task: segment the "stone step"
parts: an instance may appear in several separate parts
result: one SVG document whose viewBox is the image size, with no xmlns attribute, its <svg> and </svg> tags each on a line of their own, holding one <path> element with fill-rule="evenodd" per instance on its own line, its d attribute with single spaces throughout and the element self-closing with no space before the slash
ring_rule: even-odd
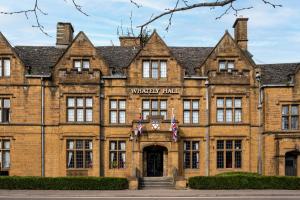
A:
<svg viewBox="0 0 300 200">
<path fill-rule="evenodd" d="M 140 179 L 140 188 L 145 189 L 174 189 L 173 180 L 173 178 L 171 177 L 144 177 Z"/>
</svg>

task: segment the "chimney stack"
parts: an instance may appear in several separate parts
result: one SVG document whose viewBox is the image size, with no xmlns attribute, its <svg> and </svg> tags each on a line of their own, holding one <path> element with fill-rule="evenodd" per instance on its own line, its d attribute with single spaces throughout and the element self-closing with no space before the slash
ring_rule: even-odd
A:
<svg viewBox="0 0 300 200">
<path fill-rule="evenodd" d="M 73 39 L 73 35 L 74 31 L 73 27 L 71 23 L 59 22 L 57 24 L 57 31 L 56 46 L 59 48 L 67 48 L 70 43 L 71 43 Z"/>
<path fill-rule="evenodd" d="M 247 50 L 248 37 L 247 36 L 247 24 L 248 18 L 240 17 L 238 18 L 237 18 L 233 26 L 234 30 L 234 36 L 235 40 L 240 47 L 244 50 Z"/>
<path fill-rule="evenodd" d="M 120 46 L 125 47 L 139 47 L 141 43 L 140 44 L 140 39 L 139 37 L 127 36 L 121 36 L 119 37 L 120 45 Z"/>
</svg>

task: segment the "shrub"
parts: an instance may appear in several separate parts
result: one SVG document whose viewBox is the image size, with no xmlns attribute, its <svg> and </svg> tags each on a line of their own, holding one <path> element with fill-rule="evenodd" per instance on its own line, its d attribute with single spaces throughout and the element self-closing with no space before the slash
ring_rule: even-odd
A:
<svg viewBox="0 0 300 200">
<path fill-rule="evenodd" d="M 232 174 L 234 175 L 217 176 L 213 176 L 205 177 L 201 176 L 193 177 L 189 178 L 188 183 L 190 188 L 195 189 L 283 189 L 296 190 L 300 189 L 300 178 L 295 177 L 275 176 L 262 176 L 254 175 Z"/>
<path fill-rule="evenodd" d="M 99 177 L 58 177 L 54 178 L 46 177 L 22 177 L 13 176 L 9 177 L 0 177 L 0 189 L 16 189 L 23 190 L 21 189 L 44 190 L 119 190 L 128 188 L 128 182 L 126 178 Z"/>
<path fill-rule="evenodd" d="M 247 172 L 224 172 L 226 173 L 222 173 L 215 175 L 218 176 L 241 176 L 239 175 L 246 176 L 261 176 L 257 173 Z"/>
</svg>

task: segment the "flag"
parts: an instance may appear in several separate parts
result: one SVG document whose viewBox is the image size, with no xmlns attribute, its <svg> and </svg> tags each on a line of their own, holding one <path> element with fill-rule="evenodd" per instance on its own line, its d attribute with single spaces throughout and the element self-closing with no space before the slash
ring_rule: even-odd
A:
<svg viewBox="0 0 300 200">
<path fill-rule="evenodd" d="M 177 143 L 178 134 L 177 136 L 178 130 L 176 123 L 174 112 L 174 109 L 172 109 L 172 115 L 171 124 L 171 128 L 170 128 L 172 132 L 172 137 L 175 143 L 176 141 Z"/>
<path fill-rule="evenodd" d="M 142 135 L 142 115 L 140 114 L 137 128 L 139 136 L 140 135 Z"/>
</svg>

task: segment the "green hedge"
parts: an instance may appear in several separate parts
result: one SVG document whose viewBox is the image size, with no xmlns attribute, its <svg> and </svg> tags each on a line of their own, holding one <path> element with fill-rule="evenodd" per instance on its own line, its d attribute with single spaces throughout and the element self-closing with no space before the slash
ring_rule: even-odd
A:
<svg viewBox="0 0 300 200">
<path fill-rule="evenodd" d="M 195 189 L 277 189 L 300 190 L 300 178 L 295 177 L 275 176 L 264 176 L 252 175 L 232 174 L 234 175 L 218 176 L 211 176 L 205 177 L 201 176 L 193 177 L 189 178 L 188 183 L 190 188 Z"/>
<path fill-rule="evenodd" d="M 24 189 L 41 190 L 117 190 L 128 189 L 128 182 L 126 178 L 99 177 L 59 177 L 55 178 L 45 177 L 22 177 L 13 176 L 9 177 L 0 177 L 0 189 L 16 189 L 20 190 Z"/>
</svg>

